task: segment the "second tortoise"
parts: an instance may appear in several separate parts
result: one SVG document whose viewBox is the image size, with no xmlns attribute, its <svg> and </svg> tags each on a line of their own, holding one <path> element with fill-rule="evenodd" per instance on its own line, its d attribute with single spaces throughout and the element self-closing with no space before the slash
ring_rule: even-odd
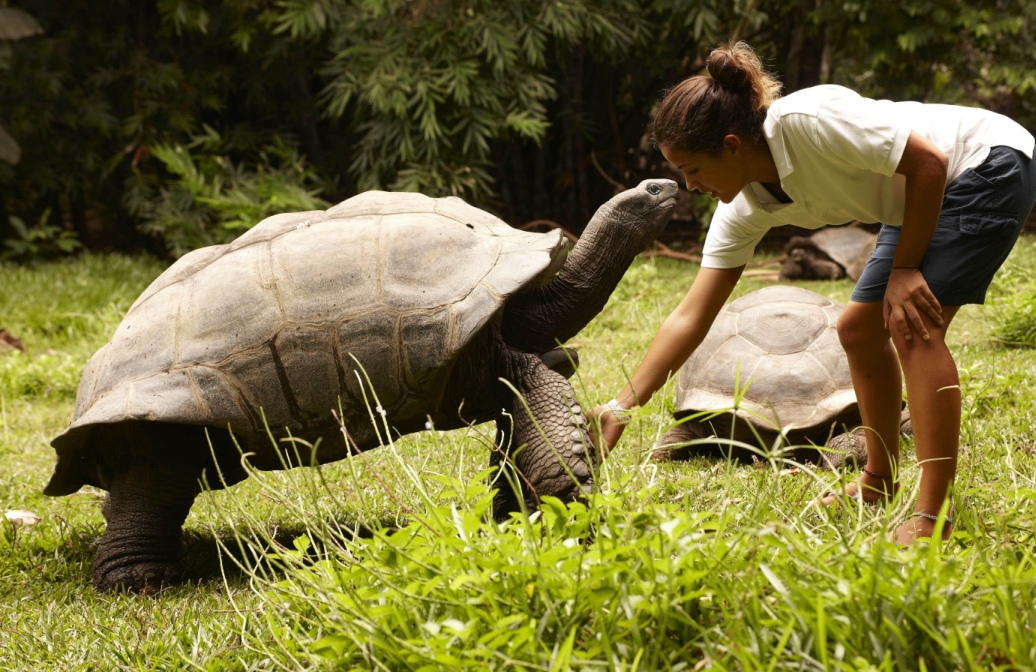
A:
<svg viewBox="0 0 1036 672">
<path fill-rule="evenodd" d="M 662 460 L 690 459 L 695 456 L 730 456 L 746 460 L 779 450 L 790 450 L 790 457 L 801 463 L 810 462 L 830 469 L 865 459 L 866 452 L 859 411 L 846 357 L 838 339 L 836 327 L 841 305 L 817 293 L 794 286 L 776 285 L 753 291 L 724 307 L 706 338 L 679 371 L 674 415 L 678 423 L 661 438 L 653 457 Z M 904 431 L 909 432 L 909 420 L 905 410 L 901 421 Z"/>
</svg>

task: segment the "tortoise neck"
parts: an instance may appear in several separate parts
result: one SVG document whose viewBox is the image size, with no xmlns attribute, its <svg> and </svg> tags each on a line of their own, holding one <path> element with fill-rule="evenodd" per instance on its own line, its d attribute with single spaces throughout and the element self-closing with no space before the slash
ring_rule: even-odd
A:
<svg viewBox="0 0 1036 672">
<path fill-rule="evenodd" d="M 663 217 L 633 217 L 605 203 L 590 222 L 556 277 L 548 285 L 530 290 L 512 298 L 505 307 L 502 329 L 507 343 L 525 352 L 543 353 L 570 339 L 585 327 L 602 309 L 636 256 L 651 244 L 669 218 Z"/>
</svg>

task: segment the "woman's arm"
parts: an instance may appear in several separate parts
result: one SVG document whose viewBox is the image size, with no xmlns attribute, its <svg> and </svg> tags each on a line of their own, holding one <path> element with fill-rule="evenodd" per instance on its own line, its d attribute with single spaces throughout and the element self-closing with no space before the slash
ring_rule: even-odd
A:
<svg viewBox="0 0 1036 672">
<path fill-rule="evenodd" d="M 945 154 L 926 139 L 916 133 L 911 132 L 896 172 L 905 176 L 905 205 L 903 222 L 884 301 L 885 327 L 903 334 L 904 339 L 911 339 L 911 327 L 926 341 L 930 337 L 919 313 L 923 311 L 938 325 L 942 324 L 942 308 L 925 281 L 919 269 L 937 223 L 945 190 L 948 160 Z"/>
<path fill-rule="evenodd" d="M 732 291 L 744 269 L 744 265 L 730 269 L 701 268 L 696 276 L 688 292 L 681 302 L 664 321 L 629 383 L 615 398 L 624 410 L 646 404 L 657 390 L 661 388 L 672 374 L 677 371 L 703 340 Z M 591 411 L 591 421 L 595 418 L 600 421 L 600 434 L 594 437 L 595 444 L 606 453 L 618 442 L 625 426 L 608 405 L 601 405 Z"/>
</svg>

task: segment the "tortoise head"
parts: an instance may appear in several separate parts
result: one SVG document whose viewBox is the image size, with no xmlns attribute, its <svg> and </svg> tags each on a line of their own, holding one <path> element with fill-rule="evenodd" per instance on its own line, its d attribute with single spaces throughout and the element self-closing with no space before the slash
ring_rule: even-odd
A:
<svg viewBox="0 0 1036 672">
<path fill-rule="evenodd" d="M 666 179 L 650 179 L 642 181 L 638 186 L 619 193 L 600 207 L 587 226 L 587 232 L 600 226 L 616 232 L 621 229 L 630 239 L 634 254 L 644 250 L 650 245 L 666 226 L 675 206 L 678 187 L 676 182 Z"/>
</svg>

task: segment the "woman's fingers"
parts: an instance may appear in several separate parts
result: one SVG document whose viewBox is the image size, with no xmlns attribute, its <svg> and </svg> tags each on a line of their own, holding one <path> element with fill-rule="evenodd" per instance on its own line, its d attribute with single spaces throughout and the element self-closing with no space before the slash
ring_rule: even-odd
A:
<svg viewBox="0 0 1036 672">
<path fill-rule="evenodd" d="M 602 459 L 606 458 L 611 449 L 617 444 L 626 426 L 619 422 L 610 408 L 606 405 L 599 405 L 591 411 L 588 418 L 591 438 Z"/>
<path fill-rule="evenodd" d="M 922 291 L 922 295 L 924 298 L 924 302 L 919 304 L 922 309 L 938 326 L 943 326 L 942 309 L 941 305 L 926 283 L 924 283 Z"/>
<path fill-rule="evenodd" d="M 924 341 L 928 341 L 930 336 L 919 311 L 914 303 L 909 302 L 903 305 L 903 310 L 906 320 Z M 907 340 L 911 340 L 911 334 L 910 329 L 905 328 L 903 331 Z"/>
<path fill-rule="evenodd" d="M 943 326 L 942 307 L 920 272 L 912 269 L 906 272 L 894 270 L 890 276 L 884 303 L 884 314 L 886 327 L 891 331 L 900 333 L 905 340 L 911 340 L 914 331 L 925 341 L 930 339 L 922 314 L 927 315 L 936 325 Z"/>
</svg>

